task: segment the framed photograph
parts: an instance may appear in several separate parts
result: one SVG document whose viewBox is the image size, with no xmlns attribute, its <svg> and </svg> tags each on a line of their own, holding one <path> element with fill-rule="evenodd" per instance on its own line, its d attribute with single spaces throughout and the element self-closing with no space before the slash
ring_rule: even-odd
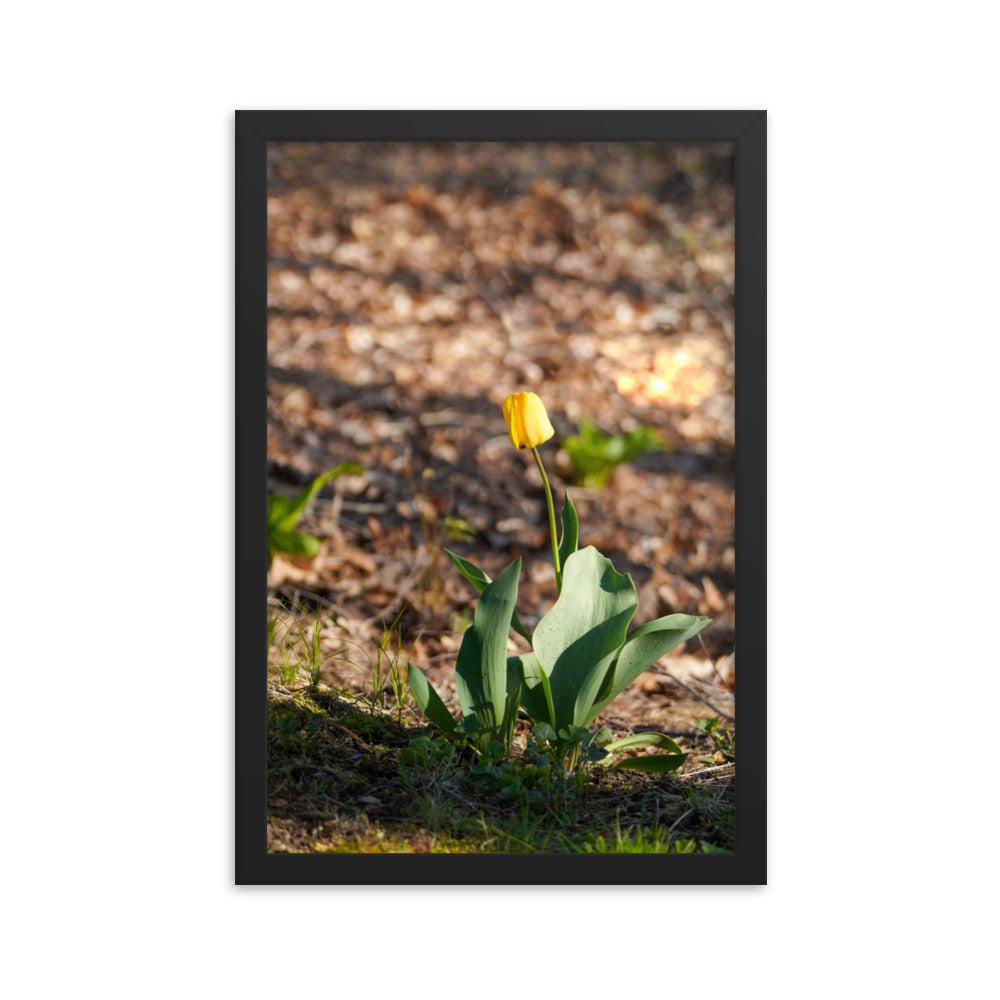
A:
<svg viewBox="0 0 1000 1000">
<path fill-rule="evenodd" d="M 765 112 L 241 112 L 236 113 L 236 880 L 237 884 L 570 885 L 762 884 L 766 882 Z"/>
</svg>

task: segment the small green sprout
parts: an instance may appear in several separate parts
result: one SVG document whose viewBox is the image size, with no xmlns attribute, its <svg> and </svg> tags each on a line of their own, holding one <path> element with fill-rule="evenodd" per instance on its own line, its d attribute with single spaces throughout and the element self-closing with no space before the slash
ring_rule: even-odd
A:
<svg viewBox="0 0 1000 1000">
<path fill-rule="evenodd" d="M 268 495 L 267 500 L 267 546 L 268 568 L 270 569 L 275 553 L 280 552 L 292 555 L 316 556 L 320 547 L 320 540 L 313 535 L 295 530 L 298 523 L 309 503 L 326 483 L 343 474 L 361 475 L 364 471 L 354 463 L 343 463 L 315 478 L 303 491 L 293 498 L 280 495 Z"/>
<path fill-rule="evenodd" d="M 626 433 L 607 436 L 597 429 L 586 417 L 580 421 L 580 433 L 566 438 L 560 444 L 570 457 L 575 484 L 592 488 L 601 488 L 605 486 L 612 472 L 618 465 L 628 462 L 649 450 L 671 450 L 671 445 L 654 428 L 642 426 Z"/>
</svg>

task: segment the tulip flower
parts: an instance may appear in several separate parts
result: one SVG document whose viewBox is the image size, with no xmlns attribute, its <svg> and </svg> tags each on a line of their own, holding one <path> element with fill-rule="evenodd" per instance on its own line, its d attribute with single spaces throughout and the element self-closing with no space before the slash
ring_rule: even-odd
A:
<svg viewBox="0 0 1000 1000">
<path fill-rule="evenodd" d="M 508 425 L 512 444 L 520 450 L 527 448 L 531 449 L 543 482 L 548 510 L 550 533 L 557 590 L 562 591 L 562 571 L 559 554 L 554 505 L 549 481 L 537 449 L 538 445 L 544 443 L 555 434 L 543 403 L 535 393 L 522 391 L 507 396 L 502 407 L 504 419 Z"/>
<path fill-rule="evenodd" d="M 676 770 L 688 757 L 665 733 L 636 733 L 614 741 L 606 726 L 594 731 L 589 728 L 615 697 L 663 654 L 699 633 L 711 619 L 675 613 L 627 630 L 640 601 L 632 577 L 617 572 L 611 562 L 592 546 L 579 549 L 579 521 L 568 492 L 562 508 L 562 539 L 557 542 L 555 513 L 550 485 L 537 448 L 555 434 L 540 398 L 531 392 L 508 395 L 502 407 L 514 447 L 532 452 L 545 488 L 558 597 L 531 634 L 524 629 L 515 612 L 521 561 L 518 556 L 494 581 L 470 561 L 448 551 L 459 572 L 482 594 L 471 625 L 465 630 L 457 658 L 455 686 L 462 711 L 461 721 L 456 721 L 421 669 L 411 663 L 408 668 L 409 685 L 418 706 L 453 742 L 472 746 L 485 760 L 497 759 L 497 744 L 510 754 L 519 708 L 532 720 L 535 743 L 549 746 L 556 760 L 573 772 L 580 761 L 609 761 L 609 755 L 635 747 L 655 747 L 669 752 L 622 760 L 611 766 L 663 773 Z M 508 656 L 508 633 L 511 627 L 530 642 L 532 650 Z"/>
<path fill-rule="evenodd" d="M 534 448 L 554 436 L 554 430 L 550 422 L 544 405 L 535 393 L 524 391 L 507 396 L 503 404 L 503 415 L 509 428 L 511 442 L 517 449 Z"/>
</svg>

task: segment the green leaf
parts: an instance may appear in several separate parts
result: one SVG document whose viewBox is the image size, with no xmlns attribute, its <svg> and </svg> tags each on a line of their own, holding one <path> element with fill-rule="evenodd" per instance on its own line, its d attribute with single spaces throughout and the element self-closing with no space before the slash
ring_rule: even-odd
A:
<svg viewBox="0 0 1000 1000">
<path fill-rule="evenodd" d="M 469 561 L 463 558 L 445 547 L 444 551 L 467 580 L 481 593 L 491 581 L 490 577 L 482 570 Z"/>
<path fill-rule="evenodd" d="M 449 515 L 444 518 L 444 528 L 446 537 L 453 540 L 460 541 L 469 541 L 475 534 L 476 529 L 472 525 L 460 518 Z"/>
<path fill-rule="evenodd" d="M 506 687 L 506 699 L 503 723 L 503 737 L 506 749 L 509 750 L 512 744 L 514 730 L 519 706 L 522 681 L 522 674 L 519 664 L 512 663 L 512 658 L 508 657 L 506 666 L 507 670 Z"/>
<path fill-rule="evenodd" d="M 560 738 L 570 743 L 575 743 L 584 744 L 588 743 L 591 736 L 590 731 L 585 727 L 573 725 L 559 730 L 558 735 Z"/>
<path fill-rule="evenodd" d="M 592 742 L 596 745 L 604 747 L 611 741 L 612 732 L 607 726 L 603 726 L 594 734 Z"/>
<path fill-rule="evenodd" d="M 508 688 L 503 725 L 503 735 L 505 748 L 509 751 L 512 744 L 520 699 L 521 683 L 514 683 Z"/>
<path fill-rule="evenodd" d="M 561 513 L 561 535 L 558 546 L 560 566 L 564 566 L 570 555 L 577 551 L 578 546 L 579 524 L 578 516 L 568 491 L 565 494 L 563 507 Z"/>
<path fill-rule="evenodd" d="M 695 635 L 712 621 L 709 617 L 674 614 L 653 621 L 640 626 L 630 632 L 614 666 L 614 670 L 605 689 L 597 696 L 591 714 L 586 723 L 590 722 L 641 673 L 672 648 Z"/>
<path fill-rule="evenodd" d="M 532 732 L 534 739 L 538 742 L 546 741 L 551 742 L 557 738 L 557 734 L 552 726 L 545 722 L 541 722 L 534 726 Z"/>
<path fill-rule="evenodd" d="M 320 545 L 319 539 L 311 535 L 295 531 L 296 526 L 310 500 L 330 480 L 345 473 L 360 474 L 364 471 L 354 463 L 342 463 L 313 480 L 306 489 L 293 498 L 281 495 L 271 495 L 267 497 L 267 546 L 268 568 L 270 569 L 274 554 L 279 551 L 294 555 L 317 555 Z"/>
<path fill-rule="evenodd" d="M 445 548 L 444 551 L 468 582 L 470 582 L 481 594 L 492 581 L 490 577 L 477 566 L 453 552 Z M 515 610 L 512 616 L 512 628 L 531 643 L 531 635 L 521 623 Z"/>
<path fill-rule="evenodd" d="M 712 843 L 702 840 L 700 842 L 703 853 L 708 854 L 732 854 L 730 850 L 714 845 Z"/>
<path fill-rule="evenodd" d="M 485 588 L 475 610 L 473 623 L 464 634 L 456 666 L 456 684 L 463 715 L 477 715 L 485 730 L 502 726 L 507 703 L 507 638 L 516 599 L 521 561 L 519 557 Z"/>
<path fill-rule="evenodd" d="M 642 747 L 653 747 L 668 750 L 675 754 L 683 753 L 680 746 L 665 734 L 654 732 L 636 733 L 615 741 L 603 744 L 609 752 L 631 748 Z"/>
<path fill-rule="evenodd" d="M 671 446 L 654 428 L 640 427 L 621 435 L 608 436 L 599 431 L 593 423 L 586 418 L 581 418 L 579 435 L 571 435 L 560 443 L 570 457 L 576 482 L 591 487 L 601 487 L 605 485 L 611 473 L 616 466 L 628 461 L 649 450 L 660 449 L 670 450 Z"/>
<path fill-rule="evenodd" d="M 469 715 L 463 717 L 456 727 L 457 731 L 469 736 L 476 737 L 480 736 L 483 732 L 483 728 L 478 718 L 474 715 Z"/>
<path fill-rule="evenodd" d="M 355 463 L 342 463 L 317 477 L 301 492 L 290 500 L 286 497 L 278 497 L 272 498 L 278 502 L 268 504 L 268 524 L 287 530 L 293 529 L 311 500 L 327 482 L 344 474 L 360 475 L 364 471 Z"/>
<path fill-rule="evenodd" d="M 268 542 L 269 554 L 278 551 L 291 555 L 303 555 L 314 556 L 319 552 L 321 541 L 312 535 L 294 530 L 274 527 L 269 531 Z"/>
<path fill-rule="evenodd" d="M 292 498 L 281 495 L 269 495 L 267 498 L 267 522 L 269 526 L 276 525 L 280 520 L 286 516 L 291 506 Z"/>
<path fill-rule="evenodd" d="M 636 591 L 630 576 L 616 572 L 611 562 L 593 547 L 589 546 L 569 556 L 563 569 L 563 587 L 558 599 L 536 628 L 533 639 L 534 651 L 541 669 L 548 677 L 554 713 L 553 724 L 557 729 L 570 725 L 587 725 L 597 715 L 590 709 L 626 637 L 626 628 L 637 607 Z"/>
<path fill-rule="evenodd" d="M 418 705 L 427 717 L 445 733 L 454 734 L 456 727 L 455 721 L 443 702 L 420 669 L 412 663 L 408 663 L 408 679 L 410 688 Z"/>
<path fill-rule="evenodd" d="M 508 658 L 508 665 L 516 669 L 520 679 L 520 703 L 533 721 L 554 724 L 554 713 L 550 688 L 547 675 L 542 670 L 534 653 L 529 652 Z"/>
<path fill-rule="evenodd" d="M 687 758 L 687 754 L 657 754 L 623 759 L 610 766 L 609 771 L 629 769 L 652 773 L 665 773 L 677 770 Z"/>
</svg>

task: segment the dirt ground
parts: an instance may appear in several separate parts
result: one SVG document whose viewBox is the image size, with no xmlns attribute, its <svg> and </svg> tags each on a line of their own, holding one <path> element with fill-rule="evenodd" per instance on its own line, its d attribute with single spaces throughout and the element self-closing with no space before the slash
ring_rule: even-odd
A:
<svg viewBox="0 0 1000 1000">
<path fill-rule="evenodd" d="M 556 598 L 544 495 L 532 458 L 511 447 L 499 406 L 507 394 L 527 388 L 542 397 L 557 434 L 541 448 L 559 504 L 568 487 L 580 514 L 580 545 L 594 545 L 634 579 L 640 598 L 633 625 L 674 612 L 711 615 L 713 622 L 699 638 L 672 652 L 613 703 L 600 721 L 618 730 L 647 727 L 685 738 L 699 716 L 735 716 L 734 371 L 734 203 L 732 146 L 639 143 L 543 144 L 295 143 L 269 146 L 268 242 L 268 491 L 292 495 L 318 473 L 343 461 L 357 462 L 365 474 L 338 478 L 321 493 L 299 526 L 323 539 L 315 559 L 276 559 L 269 576 L 272 600 L 290 606 L 305 601 L 325 610 L 323 682 L 370 694 L 372 645 L 398 616 L 401 647 L 455 709 L 454 661 L 476 595 L 441 551 L 449 547 L 495 575 L 517 555 L 523 559 L 518 611 L 529 630 Z M 670 444 L 617 468 L 603 490 L 574 485 L 569 458 L 558 442 L 577 431 L 582 417 L 610 435 L 649 425 Z"/>
</svg>

